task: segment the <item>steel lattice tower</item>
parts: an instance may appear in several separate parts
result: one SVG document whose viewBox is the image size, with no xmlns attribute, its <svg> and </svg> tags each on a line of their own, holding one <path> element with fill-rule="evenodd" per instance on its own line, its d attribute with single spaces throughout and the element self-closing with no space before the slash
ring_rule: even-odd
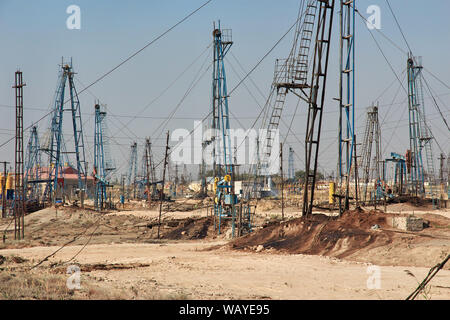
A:
<svg viewBox="0 0 450 320">
<path fill-rule="evenodd" d="M 410 143 L 409 156 L 407 156 L 407 166 L 409 177 L 410 192 L 415 195 L 424 194 L 424 188 L 423 167 L 419 141 L 420 135 L 419 108 L 420 106 L 417 95 L 416 78 L 419 69 L 414 65 L 414 61 L 412 57 L 409 57 L 407 63 L 408 87 L 408 99 L 409 121 L 409 135 Z"/>
<path fill-rule="evenodd" d="M 312 214 L 315 186 L 317 173 L 319 149 L 323 111 L 325 96 L 326 83 L 330 46 L 334 7 L 334 0 L 317 1 L 320 6 L 318 14 L 318 19 L 314 52 L 312 59 L 311 81 L 309 85 L 308 104 L 308 113 L 305 140 L 305 178 L 302 213 L 304 216 Z"/>
<path fill-rule="evenodd" d="M 47 147 L 42 149 L 49 153 L 48 179 L 44 197 L 55 202 L 58 189 L 58 180 L 62 174 L 61 170 L 63 165 L 63 156 L 71 153 L 75 154 L 78 179 L 78 187 L 80 191 L 86 192 L 86 167 L 84 141 L 81 117 L 81 111 L 80 104 L 74 81 L 75 72 L 73 71 L 72 62 L 68 63 L 62 62 L 57 89 L 55 96 L 55 104 L 51 121 L 50 136 Z M 75 152 L 70 152 L 65 151 L 65 144 L 63 136 L 63 117 L 64 111 L 71 111 Z M 65 91 L 67 82 L 69 89 L 69 100 L 65 101 Z M 64 108 L 66 102 L 70 102 L 70 108 Z"/>
<path fill-rule="evenodd" d="M 41 157 L 40 143 L 37 130 L 37 126 L 32 126 L 31 131 L 30 137 L 28 142 L 25 160 L 25 166 L 24 185 L 26 194 L 28 199 L 38 199 L 40 196 L 40 183 Z"/>
<path fill-rule="evenodd" d="M 422 69 L 421 62 L 410 53 L 407 62 L 408 86 L 409 131 L 410 147 L 407 166 L 409 177 L 410 192 L 414 195 L 418 195 L 425 196 L 425 174 L 423 166 L 422 151 L 425 148 L 427 163 L 427 175 L 431 190 L 432 198 L 434 198 L 434 167 L 431 144 L 433 138 L 426 122 L 423 95 L 423 88 L 421 79 Z"/>
<path fill-rule="evenodd" d="M 231 143 L 229 135 L 230 124 L 229 119 L 227 84 L 224 61 L 225 57 L 233 43 L 231 29 L 221 29 L 219 21 L 217 30 L 214 25 L 213 38 L 214 43 L 213 50 L 213 70 L 212 93 L 212 128 L 214 132 L 213 142 L 213 172 L 214 176 L 227 175 L 232 173 L 232 156 Z M 216 161 L 219 160 L 220 166 Z"/>
<path fill-rule="evenodd" d="M 157 194 L 156 189 L 156 180 L 155 167 L 154 167 L 151 143 L 150 138 L 147 138 L 143 155 L 142 164 L 142 175 L 143 186 L 145 186 L 145 192 L 147 195 L 147 199 L 150 203 L 151 198 Z"/>
<path fill-rule="evenodd" d="M 129 188 L 133 183 L 134 197 L 136 197 L 136 193 L 137 173 L 137 143 L 135 142 L 131 145 L 130 154 L 129 165 L 128 170 L 127 181 Z M 129 198 L 129 194 L 128 192 L 128 196 Z"/>
<path fill-rule="evenodd" d="M 338 167 L 340 197 L 339 201 L 340 215 L 345 210 L 349 210 L 350 186 L 350 180 L 352 168 L 355 167 L 355 194 L 357 202 L 357 175 L 356 164 L 353 160 L 356 156 L 355 152 L 356 148 L 355 113 L 355 4 L 356 0 L 340 0 L 340 40 L 339 44 L 340 48 L 340 64 L 339 95 L 339 132 Z M 344 206 L 342 206 L 342 199 L 344 199 Z"/>
<path fill-rule="evenodd" d="M 410 187 L 410 192 L 415 195 L 425 196 L 425 177 L 429 184 L 430 192 L 429 192 L 434 204 L 437 199 L 436 181 L 432 148 L 432 142 L 434 138 L 428 125 L 426 119 L 422 79 L 422 68 L 421 59 L 417 57 L 413 57 L 409 52 L 407 63 L 408 85 L 409 132 L 410 142 L 410 160 L 408 168 Z M 424 169 L 422 154 L 425 150 L 426 164 L 426 172 Z"/>
<path fill-rule="evenodd" d="M 235 205 L 237 202 L 237 198 L 234 192 L 233 158 L 231 144 L 231 139 L 229 133 L 230 128 L 228 98 L 226 74 L 224 60 L 226 55 L 233 44 L 232 37 L 232 33 L 230 29 L 221 29 L 219 20 L 217 28 L 214 22 L 213 41 L 213 60 L 212 95 L 212 127 L 214 134 L 212 138 L 212 147 L 215 200 L 214 203 L 214 213 L 217 218 L 218 226 L 218 232 L 221 233 L 221 219 L 232 219 L 232 235 L 235 235 L 236 214 Z"/>
<path fill-rule="evenodd" d="M 112 169 L 107 167 L 107 162 L 105 158 L 105 146 L 107 141 L 105 141 L 104 123 L 106 120 L 106 112 L 101 110 L 100 105 L 97 103 L 94 108 L 95 108 L 95 119 L 94 142 L 94 165 L 93 170 L 95 181 L 95 188 L 94 203 L 96 210 L 101 210 L 104 208 L 107 197 L 106 188 L 108 184 L 107 178 L 108 171 Z"/>
<path fill-rule="evenodd" d="M 363 201 L 366 203 L 367 199 L 367 195 L 368 185 L 371 180 L 376 180 L 375 191 L 381 179 L 381 172 L 380 168 L 381 162 L 381 135 L 379 123 L 378 106 L 372 106 L 368 108 L 366 122 L 365 133 L 361 153 L 360 164 L 359 166 L 362 172 L 363 191 L 361 196 Z M 373 163 L 371 162 L 372 160 L 373 142 L 375 142 L 375 151 Z"/>
<path fill-rule="evenodd" d="M 304 92 L 310 87 L 307 81 L 310 67 L 309 63 L 311 46 L 314 44 L 314 28 L 316 23 L 317 11 L 318 6 L 323 6 L 327 7 L 329 1 L 307 0 L 305 7 L 303 2 L 299 9 L 297 22 L 293 44 L 289 56 L 285 59 L 277 59 L 275 66 L 274 77 L 269 98 L 266 102 L 266 106 L 271 107 L 271 111 L 266 115 L 263 125 L 267 130 L 264 144 L 261 149 L 263 157 L 261 167 L 265 175 L 269 176 L 270 159 L 274 142 L 275 144 L 276 132 L 278 129 L 287 96 L 289 92 L 293 93 L 300 98 L 308 102 L 308 93 Z"/>
</svg>

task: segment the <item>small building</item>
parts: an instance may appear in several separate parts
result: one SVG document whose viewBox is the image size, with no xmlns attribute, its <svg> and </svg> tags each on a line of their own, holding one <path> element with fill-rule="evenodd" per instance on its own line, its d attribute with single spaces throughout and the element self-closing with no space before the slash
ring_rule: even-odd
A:
<svg viewBox="0 0 450 320">
<path fill-rule="evenodd" d="M 58 175 L 58 191 L 57 197 L 63 198 L 63 196 L 71 198 L 71 197 L 75 197 L 76 192 L 78 189 L 78 171 L 74 168 L 68 165 L 63 167 L 61 171 Z M 88 175 L 85 179 L 86 189 L 86 197 L 93 197 L 95 190 L 95 179 L 92 175 Z M 49 172 L 48 167 L 42 167 L 40 173 L 40 181 L 46 181 L 49 179 Z M 41 188 L 43 192 L 45 188 Z M 41 183 L 45 185 L 45 182 Z"/>
</svg>

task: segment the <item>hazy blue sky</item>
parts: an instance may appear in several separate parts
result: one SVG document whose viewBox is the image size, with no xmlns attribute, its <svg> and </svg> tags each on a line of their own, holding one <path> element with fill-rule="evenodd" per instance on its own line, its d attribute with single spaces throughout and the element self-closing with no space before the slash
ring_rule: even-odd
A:
<svg viewBox="0 0 450 320">
<path fill-rule="evenodd" d="M 243 74 L 234 57 L 238 58 L 244 69 L 249 70 L 296 20 L 299 0 L 213 0 L 210 4 L 170 33 L 80 96 L 86 140 L 88 161 L 92 164 L 94 120 L 92 115 L 95 97 L 108 106 L 110 131 L 114 136 L 112 147 L 117 164 L 123 169 L 128 157 L 130 143 L 136 139 L 141 146 L 146 135 L 154 140 L 156 159 L 162 158 L 163 131 L 178 128 L 192 129 L 194 119 L 202 119 L 210 110 L 211 71 L 207 72 L 180 106 L 172 121 L 160 129 L 156 129 L 180 101 L 197 73 L 210 54 L 209 50 L 163 95 L 143 113 L 139 112 L 160 94 L 210 44 L 213 21 L 220 19 L 223 28 L 232 28 L 234 44 L 227 60 L 228 85 L 231 89 L 238 83 Z M 53 103 L 60 57 L 72 57 L 78 81 L 76 85 L 79 91 L 204 2 L 200 0 L 143 1 L 66 0 L 50 1 L 0 0 L 0 143 L 14 135 L 14 93 L 12 87 L 16 68 L 23 71 L 25 83 L 25 127 L 39 119 Z M 382 124 L 383 151 L 386 157 L 391 151 L 402 153 L 409 147 L 406 95 L 401 89 L 396 96 L 399 85 L 361 20 L 357 18 L 356 46 L 357 56 L 357 115 L 360 138 L 364 130 L 366 107 L 378 97 Z M 414 53 L 423 57 L 423 65 L 450 87 L 450 63 L 448 56 L 450 49 L 450 2 L 446 0 L 421 1 L 417 0 L 390 0 Z M 336 168 L 337 154 L 336 149 L 338 105 L 332 98 L 338 96 L 338 17 L 336 9 L 328 79 L 320 162 L 321 167 L 330 172 Z M 286 57 L 290 49 L 293 35 L 289 34 L 250 77 L 264 95 L 268 95 L 273 75 L 274 59 Z M 230 109 L 243 126 L 250 127 L 260 108 L 244 86 L 240 86 L 230 98 Z M 365 17 L 367 7 L 373 4 L 381 6 L 381 31 L 406 50 L 405 45 L 384 0 L 357 0 L 356 5 Z M 296 150 L 295 166 L 297 170 L 303 167 L 303 147 L 297 140 L 304 141 L 306 105 L 301 104 L 294 120 L 293 133 L 287 137 L 286 150 L 289 144 Z M 431 100 L 427 97 L 425 102 L 430 125 L 442 149 L 447 153 L 450 149 L 450 135 Z M 406 69 L 406 56 L 379 35 L 374 34 L 398 75 Z M 426 73 L 424 74 L 439 98 L 438 102 L 446 118 L 450 120 L 450 90 Z M 76 3 L 81 9 L 81 30 L 67 30 L 66 25 L 66 7 Z M 0 149 L 1 160 L 13 161 L 14 142 Z M 289 123 L 294 112 L 296 99 L 289 99 L 284 114 L 285 122 Z M 258 102 L 263 105 L 265 99 L 250 80 L 245 83 Z M 127 129 L 119 131 L 123 124 L 139 113 L 139 117 L 131 122 Z M 41 134 L 48 126 L 48 118 L 38 124 Z M 236 119 L 231 119 L 232 127 L 240 127 Z M 435 146 L 434 150 L 436 159 L 441 151 Z M 286 134 L 286 127 L 282 126 L 280 131 Z M 63 131 L 71 132 L 69 126 Z M 232 68 L 239 72 L 239 78 Z M 379 97 L 387 87 L 386 93 Z"/>
</svg>

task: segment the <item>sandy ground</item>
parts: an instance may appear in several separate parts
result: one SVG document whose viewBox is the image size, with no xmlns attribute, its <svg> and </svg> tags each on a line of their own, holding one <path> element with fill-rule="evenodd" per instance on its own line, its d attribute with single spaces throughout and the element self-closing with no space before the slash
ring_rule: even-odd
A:
<svg viewBox="0 0 450 320">
<path fill-rule="evenodd" d="M 95 286 L 107 292 L 120 291 L 126 292 L 119 298 L 136 299 L 152 297 L 171 297 L 178 299 L 404 299 L 415 289 L 431 268 L 450 252 L 450 230 L 447 218 L 439 218 L 439 228 L 426 229 L 419 234 L 400 234 L 390 238 L 400 240 L 381 246 L 364 248 L 341 259 L 325 256 L 284 253 L 267 248 L 258 253 L 254 250 L 233 250 L 224 236 L 216 237 L 211 225 L 200 233 L 197 226 L 183 226 L 164 228 L 164 235 L 186 234 L 182 237 L 155 240 L 155 233 L 145 226 L 156 219 L 159 213 L 155 210 L 143 211 L 138 210 L 117 212 L 105 215 L 99 228 L 89 237 L 98 217 L 96 213 L 47 209 L 26 216 L 27 241 L 17 244 L 12 239 L 1 247 L 0 256 L 9 257 L 18 256 L 29 260 L 21 268 L 22 272 L 58 249 L 62 244 L 87 227 L 91 228 L 87 234 L 64 248 L 33 271 L 45 273 L 58 272 L 64 276 L 67 265 L 76 264 L 81 267 L 81 289 Z M 446 266 L 431 282 L 428 296 L 420 299 L 450 299 L 450 266 Z M 163 218 L 169 221 L 195 217 L 203 219 L 207 214 L 206 208 L 188 212 L 178 211 L 167 213 Z M 372 278 L 374 264 L 378 265 L 380 272 L 380 288 L 367 287 Z M 263 221 L 280 212 L 275 209 L 259 213 L 259 219 Z M 287 208 L 287 214 L 298 215 L 297 208 Z M 438 212 L 440 216 L 447 217 L 449 209 Z M 0 228 L 7 229 L 7 221 L 2 221 Z M 203 235 L 197 240 L 191 240 L 195 234 Z M 372 232 L 397 232 L 391 230 Z M 424 215 L 430 210 L 423 210 Z"/>
<path fill-rule="evenodd" d="M 412 272 L 418 279 L 422 279 L 428 272 L 428 268 L 380 266 L 380 289 L 368 289 L 367 283 L 372 273 L 367 269 L 371 264 L 345 261 L 326 257 L 302 255 L 285 255 L 266 253 L 240 253 L 222 249 L 216 250 L 203 250 L 214 245 L 220 245 L 224 242 L 186 242 L 161 245 L 157 244 L 135 244 L 97 245 L 88 246 L 75 262 L 81 265 L 82 275 L 81 282 L 101 283 L 102 287 L 123 288 L 135 287 L 140 291 L 158 291 L 167 294 L 178 294 L 193 299 L 405 299 L 417 286 L 416 280 L 407 274 L 405 270 Z M 450 299 L 450 270 L 443 270 L 433 279 L 430 295 L 431 299 Z M 19 255 L 28 259 L 40 259 L 57 249 L 56 247 L 37 247 L 33 248 L 1 250 L 0 255 Z M 140 268 L 121 270 L 98 270 L 84 273 L 82 264 L 110 264 L 143 263 L 151 266 Z M 80 246 L 67 247 L 55 256 L 52 261 L 69 259 L 79 250 Z"/>
</svg>

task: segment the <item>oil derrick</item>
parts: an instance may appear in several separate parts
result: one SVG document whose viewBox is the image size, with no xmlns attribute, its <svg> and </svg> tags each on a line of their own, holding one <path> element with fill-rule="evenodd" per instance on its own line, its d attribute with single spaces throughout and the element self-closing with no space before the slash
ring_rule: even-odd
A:
<svg viewBox="0 0 450 320">
<path fill-rule="evenodd" d="M 44 198 L 55 203 L 58 192 L 62 186 L 63 180 L 61 179 L 62 171 L 62 167 L 64 164 L 63 157 L 69 154 L 75 154 L 78 180 L 78 190 L 82 195 L 86 190 L 86 167 L 84 142 L 82 125 L 80 104 L 74 82 L 74 78 L 75 72 L 73 71 L 72 62 L 68 63 L 62 62 L 55 97 L 55 103 L 51 122 L 50 135 L 42 150 L 48 153 L 48 178 L 44 194 Z M 72 118 L 74 145 L 74 151 L 66 152 L 65 145 L 63 134 L 63 115 L 65 111 L 71 113 Z M 66 83 L 69 87 L 69 97 L 70 107 L 64 107 L 66 103 L 65 98 Z"/>
<path fill-rule="evenodd" d="M 312 214 L 316 178 L 317 172 L 319 148 L 325 92 L 330 44 L 333 19 L 334 4 L 334 0 L 328 1 L 318 1 L 319 8 L 314 53 L 312 58 L 313 62 L 311 70 L 311 81 L 309 85 L 309 94 L 307 98 L 308 104 L 308 114 L 305 141 L 305 179 L 302 214 L 306 216 Z"/>
<path fill-rule="evenodd" d="M 260 180 L 261 180 L 261 172 L 260 149 L 260 138 L 256 136 L 256 144 L 255 157 L 252 162 L 247 180 L 245 184 L 244 183 L 244 188 L 243 192 L 244 194 L 244 198 L 249 201 L 252 199 L 260 199 L 261 195 L 261 188 L 262 184 Z"/>
<path fill-rule="evenodd" d="M 436 180 L 434 166 L 434 162 L 432 150 L 432 145 L 433 137 L 426 121 L 422 79 L 422 68 L 421 59 L 413 56 L 409 52 L 407 63 L 408 87 L 409 130 L 410 146 L 410 159 L 409 178 L 410 191 L 412 195 L 426 197 L 425 180 L 428 182 L 429 188 L 428 194 L 431 198 L 434 205 L 437 200 Z M 422 154 L 425 150 L 426 164 L 426 171 L 424 170 Z"/>
<path fill-rule="evenodd" d="M 439 173 L 439 182 L 440 186 L 439 195 L 440 202 L 439 204 L 441 207 L 444 193 L 447 193 L 447 188 L 446 186 L 448 182 L 447 179 L 447 175 L 448 167 L 446 167 L 445 161 L 447 156 L 443 153 L 441 153 L 439 159 L 440 166 Z"/>
<path fill-rule="evenodd" d="M 264 126 L 267 130 L 263 153 L 264 157 L 262 164 L 263 170 L 267 171 L 273 144 L 275 140 L 275 135 L 280 123 L 282 113 L 288 93 L 293 93 L 308 104 L 308 113 L 305 144 L 305 168 L 306 174 L 303 203 L 303 215 L 311 214 L 313 202 L 317 168 L 317 161 L 318 155 L 326 79 L 328 66 L 329 46 L 331 38 L 332 21 L 334 8 L 334 0 L 309 0 L 304 7 L 300 8 L 296 27 L 293 45 L 288 58 L 276 60 L 274 78 L 271 93 L 266 105 L 272 106 L 270 116 L 266 118 Z M 308 77 L 311 78 L 308 84 Z"/>
<path fill-rule="evenodd" d="M 25 196 L 23 180 L 24 180 L 24 161 L 23 138 L 23 88 L 24 86 L 22 72 L 18 71 L 15 74 L 15 85 L 12 87 L 15 89 L 16 111 L 16 124 L 15 147 L 15 178 L 14 205 L 15 239 L 19 240 L 24 238 L 24 227 L 25 205 Z"/>
<path fill-rule="evenodd" d="M 340 215 L 344 211 L 349 209 L 350 201 L 350 179 L 354 167 L 355 183 L 355 192 L 356 202 L 358 201 L 357 196 L 357 162 L 353 160 L 356 159 L 356 146 L 355 115 L 355 8 L 352 1 L 340 0 L 340 37 L 339 41 L 340 53 L 340 67 L 339 90 L 339 137 L 338 156 L 339 196 L 339 207 Z"/>
<path fill-rule="evenodd" d="M 295 176 L 294 159 L 294 151 L 292 147 L 289 147 L 288 166 L 288 178 L 289 182 L 293 182 L 295 180 Z"/>
<path fill-rule="evenodd" d="M 228 100 L 227 85 L 224 61 L 225 57 L 233 43 L 231 29 L 220 29 L 220 21 L 217 30 L 214 25 L 213 38 L 214 43 L 213 50 L 213 64 L 212 105 L 212 127 L 214 136 L 212 138 L 213 176 L 231 174 L 232 168 L 232 158 L 231 143 L 229 135 L 230 124 L 229 119 Z"/>
<path fill-rule="evenodd" d="M 135 141 L 131 146 L 130 153 L 130 157 L 128 165 L 127 183 L 128 185 L 128 199 L 130 198 L 131 188 L 133 188 L 133 198 L 136 198 L 136 194 L 137 174 L 137 144 Z"/>
<path fill-rule="evenodd" d="M 107 197 L 106 187 L 109 186 L 109 180 L 111 173 L 116 169 L 110 155 L 108 134 L 106 122 L 106 112 L 101 110 L 101 106 L 97 103 L 95 105 L 95 121 L 94 144 L 94 162 L 93 173 L 95 180 L 95 190 L 94 203 L 96 210 L 100 211 L 105 208 Z"/>
<path fill-rule="evenodd" d="M 368 202 L 368 187 L 370 182 L 374 180 L 374 188 L 375 194 L 374 201 L 376 201 L 380 195 L 379 193 L 381 185 L 381 172 L 380 168 L 381 160 L 381 134 L 379 125 L 378 106 L 373 105 L 367 109 L 366 126 L 362 146 L 360 162 L 359 166 L 362 173 L 362 186 L 361 198 L 366 205 Z M 375 146 L 374 155 L 372 152 Z M 373 157 L 373 163 L 372 160 L 372 155 Z"/>
<path fill-rule="evenodd" d="M 149 138 L 147 138 L 146 141 L 144 153 L 143 158 L 143 175 L 145 183 L 145 193 L 147 197 L 147 201 L 151 202 L 152 198 L 157 198 L 156 181 L 155 167 L 154 165 L 152 151 L 151 142 Z"/>
<path fill-rule="evenodd" d="M 263 126 L 266 130 L 266 136 L 262 146 L 261 173 L 268 178 L 266 184 L 270 190 L 270 173 L 272 148 L 274 144 L 288 93 L 291 92 L 308 103 L 308 94 L 306 91 L 309 87 L 307 80 L 310 68 L 309 64 L 311 47 L 314 43 L 314 28 L 316 21 L 318 6 L 328 6 L 328 1 L 307 0 L 304 7 L 304 1 L 299 9 L 293 44 L 289 56 L 285 59 L 276 59 L 274 76 L 269 97 L 265 105 L 269 107 L 268 112 L 264 119 Z"/>
<path fill-rule="evenodd" d="M 142 199 L 146 198 L 146 193 L 148 188 L 147 183 L 148 179 L 147 178 L 147 158 L 146 149 L 144 148 L 141 159 L 137 182 L 138 186 L 138 193 L 137 198 Z"/>
<path fill-rule="evenodd" d="M 224 59 L 232 44 L 232 34 L 230 29 L 221 29 L 220 20 L 217 29 L 214 23 L 213 40 L 213 68 L 212 91 L 212 128 L 214 135 L 212 138 L 212 149 L 215 199 L 214 204 L 215 226 L 221 234 L 221 228 L 222 220 L 227 219 L 232 220 L 232 235 L 235 236 L 236 218 L 236 211 L 237 197 L 234 193 L 234 181 L 231 144 L 229 133 L 230 126 L 229 115 L 227 85 Z"/>
<path fill-rule="evenodd" d="M 26 195 L 26 199 L 30 199 L 38 201 L 41 194 L 40 182 L 41 176 L 40 172 L 41 170 L 41 156 L 40 143 L 37 130 L 37 126 L 32 126 L 29 140 L 27 146 L 25 160 L 25 164 L 24 187 Z"/>
<path fill-rule="evenodd" d="M 181 182 L 184 186 L 185 185 L 191 182 L 189 181 L 188 180 L 188 175 L 187 168 L 186 164 L 183 164 L 183 172 L 181 178 Z"/>
</svg>

